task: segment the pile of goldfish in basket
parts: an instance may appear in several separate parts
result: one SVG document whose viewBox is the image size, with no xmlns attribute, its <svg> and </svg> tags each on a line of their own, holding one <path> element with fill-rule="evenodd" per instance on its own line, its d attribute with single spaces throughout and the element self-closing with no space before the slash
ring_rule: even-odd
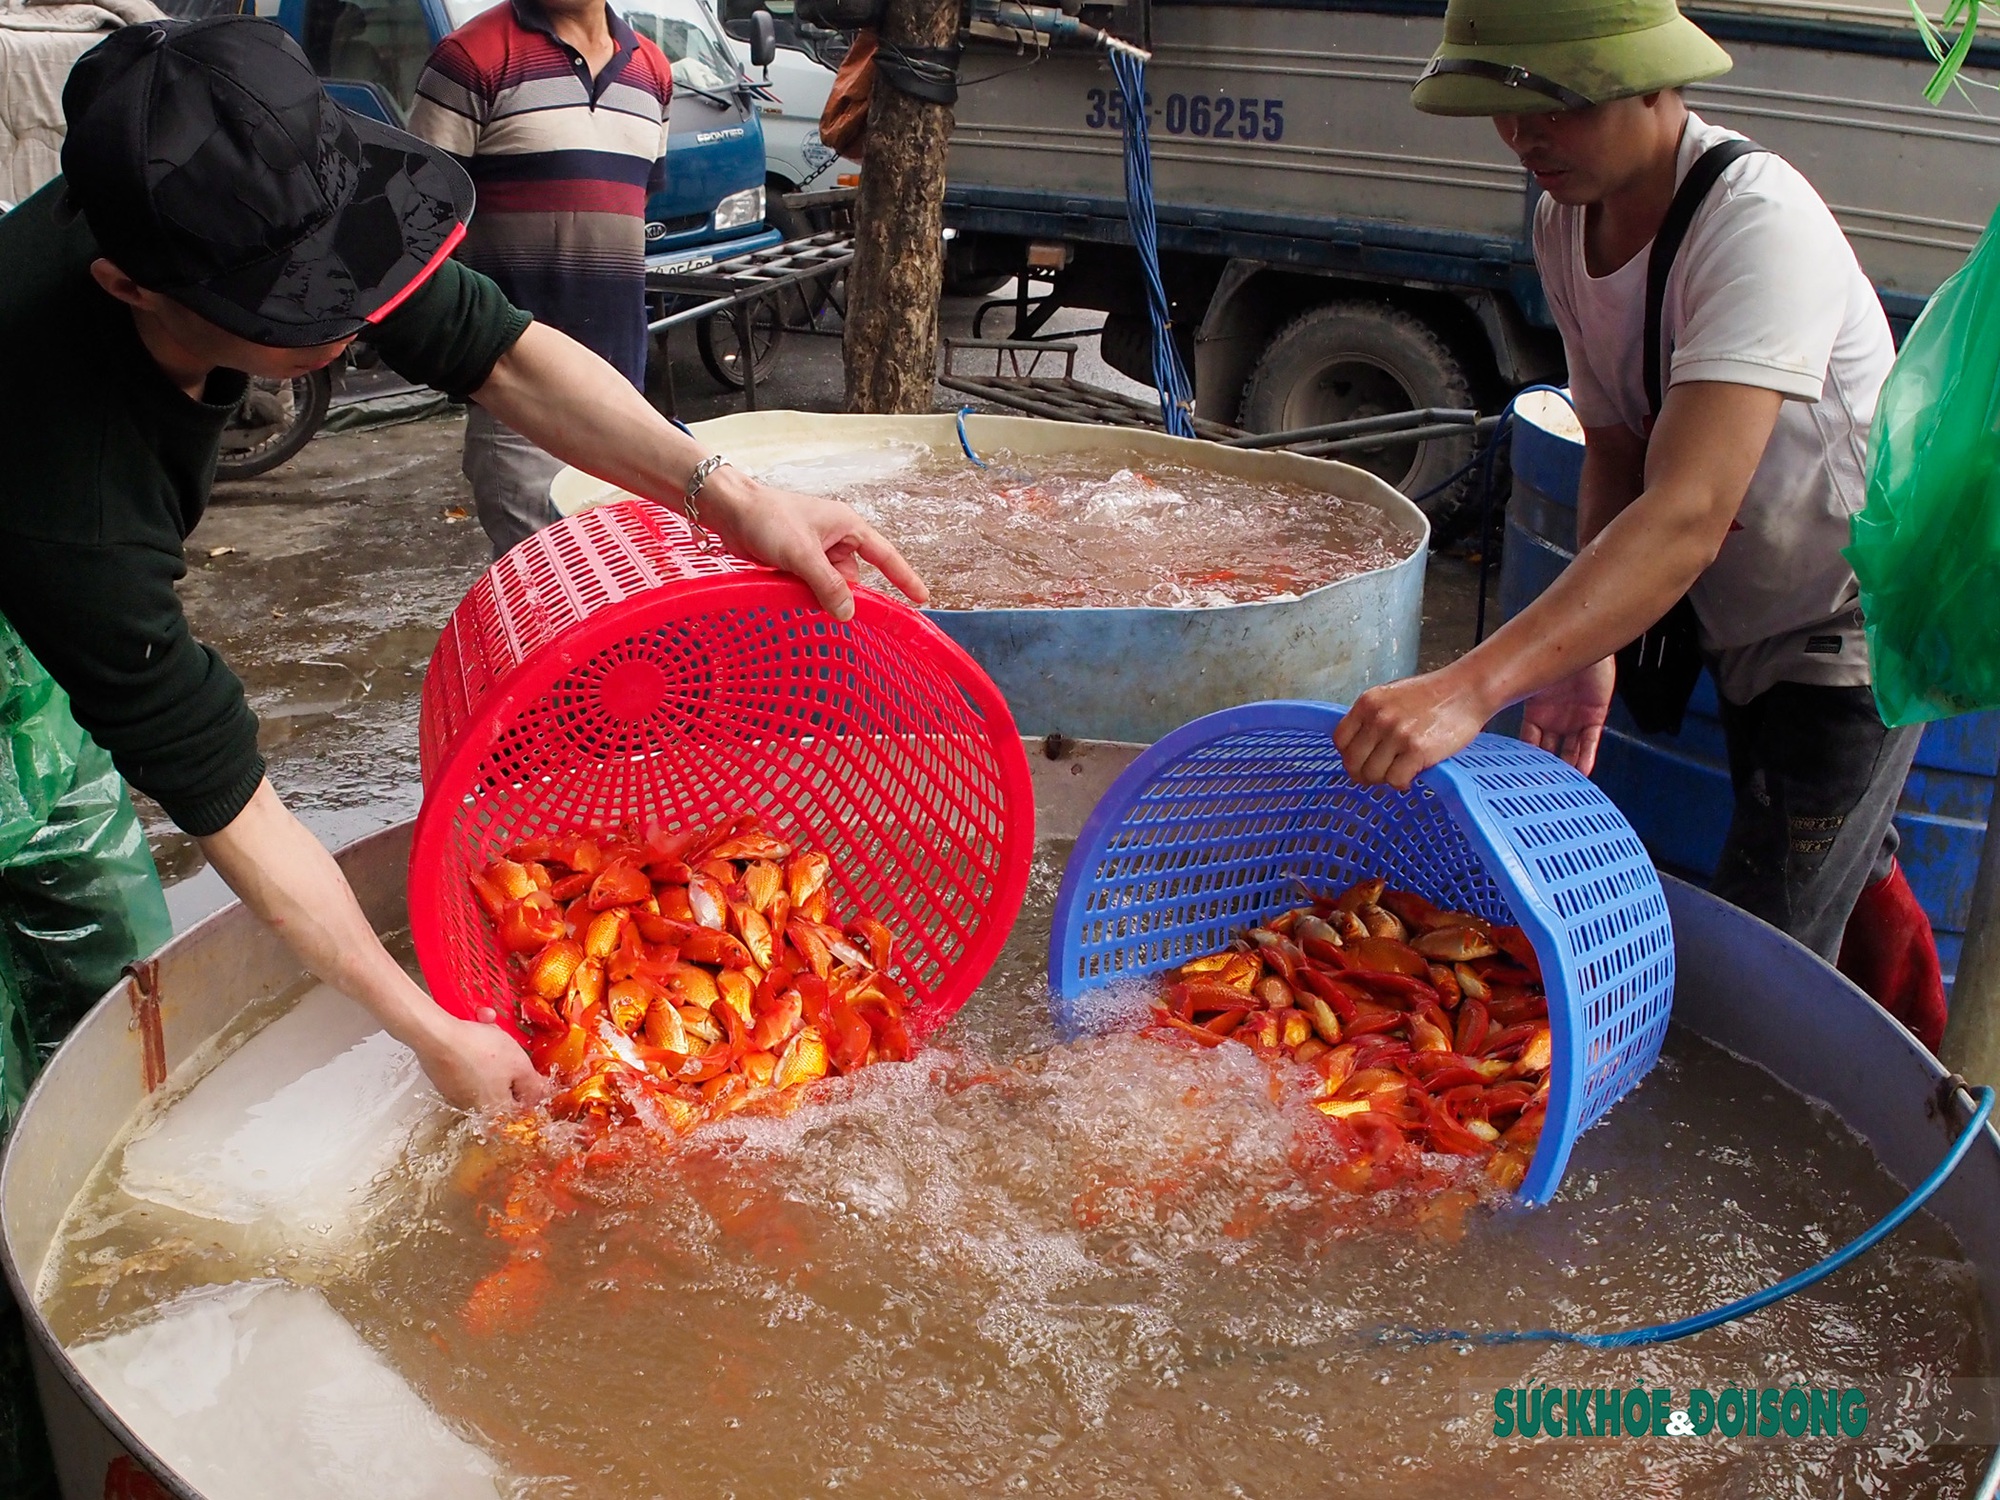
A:
<svg viewBox="0 0 2000 1500">
<path fill-rule="evenodd" d="M 890 973 L 896 944 L 886 926 L 870 915 L 834 924 L 828 855 L 794 847 L 747 815 L 716 829 L 669 834 L 571 834 L 523 842 L 473 876 L 473 887 L 518 975 L 517 1013 L 537 1067 L 561 1086 L 550 1111 L 559 1119 L 641 1124 L 672 1135 L 739 1112 L 790 1113 L 806 1086 L 830 1074 L 912 1056 L 908 997 Z M 1150 1033 L 1211 1046 L 1239 1042 L 1285 1070 L 1329 1122 L 1348 1166 L 1336 1179 L 1360 1191 L 1405 1179 L 1395 1165 L 1424 1150 L 1485 1160 L 1488 1177 L 1508 1190 L 1523 1180 L 1545 1116 L 1552 1042 L 1538 959 L 1521 929 L 1454 912 L 1374 878 L 1282 914 L 1165 976 Z"/>
<path fill-rule="evenodd" d="M 1206 1046 L 1241 1043 L 1269 1061 L 1323 1113 L 1340 1149 L 1332 1180 L 1358 1192 L 1410 1179 L 1422 1150 L 1482 1159 L 1489 1179 L 1510 1191 L 1524 1180 L 1545 1118 L 1552 1047 L 1540 966 L 1524 932 L 1465 913 L 1442 911 L 1424 898 L 1371 879 L 1252 927 L 1223 951 L 1192 959 L 1166 977 L 1149 1033 Z"/>
<path fill-rule="evenodd" d="M 747 814 L 718 828 L 641 836 L 633 831 L 570 834 L 524 841 L 472 877 L 472 886 L 517 974 L 516 1010 L 536 1067 L 560 1085 L 550 1110 L 559 1119 L 638 1124 L 675 1135 L 740 1111 L 789 1113 L 804 1088 L 822 1077 L 912 1055 L 908 997 L 890 974 L 896 947 L 890 929 L 870 915 L 835 925 L 828 854 L 796 848 Z"/>
</svg>

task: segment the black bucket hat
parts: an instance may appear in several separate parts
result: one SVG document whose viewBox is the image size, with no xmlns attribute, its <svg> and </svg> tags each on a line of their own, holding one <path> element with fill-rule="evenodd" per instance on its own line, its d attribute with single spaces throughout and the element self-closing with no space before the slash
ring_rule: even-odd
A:
<svg viewBox="0 0 2000 1500">
<path fill-rule="evenodd" d="M 76 61 L 63 92 L 67 134 L 62 153 L 66 206 L 84 217 L 103 254 L 142 286 L 170 297 L 231 333 L 267 347 L 306 347 L 350 337 L 385 316 L 441 265 L 463 236 L 475 202 L 471 179 L 452 157 L 414 136 L 343 110 L 328 97 L 298 43 L 276 23 L 241 15 L 187 22 L 165 21 L 125 27 Z"/>
</svg>

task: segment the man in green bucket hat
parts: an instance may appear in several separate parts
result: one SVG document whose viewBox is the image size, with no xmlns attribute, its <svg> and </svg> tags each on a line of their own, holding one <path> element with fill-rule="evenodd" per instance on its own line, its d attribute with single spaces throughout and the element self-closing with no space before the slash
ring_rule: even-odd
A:
<svg viewBox="0 0 2000 1500">
<path fill-rule="evenodd" d="M 1585 434 L 1576 559 L 1537 601 L 1452 666 L 1363 694 L 1335 734 L 1350 775 L 1407 788 L 1418 773 L 1463 748 L 1500 709 L 1524 701 L 1522 736 L 1590 772 L 1615 689 L 1641 728 L 1673 730 L 1704 663 L 1718 686 L 1736 804 L 1712 889 L 1841 965 L 1933 1048 L 1943 1033 L 1944 1001 L 1932 931 L 1897 865 L 1894 813 L 1921 731 L 1886 729 L 1874 706 L 1855 577 L 1843 556 L 1851 516 L 1864 503 L 1866 439 L 1894 346 L 1877 296 L 1825 202 L 1789 163 L 1688 110 L 1680 88 L 1727 72 L 1730 57 L 1668 0 L 1449 0 L 1443 42 L 1413 89 L 1415 106 L 1434 115 L 1487 116 L 1542 192 L 1533 228 L 1537 266 L 1567 353 L 1572 401 Z"/>
</svg>

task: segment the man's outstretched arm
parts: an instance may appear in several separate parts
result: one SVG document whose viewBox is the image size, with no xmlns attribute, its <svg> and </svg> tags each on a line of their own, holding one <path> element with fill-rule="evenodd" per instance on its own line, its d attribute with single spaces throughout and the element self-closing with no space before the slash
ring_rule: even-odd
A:
<svg viewBox="0 0 2000 1500">
<path fill-rule="evenodd" d="M 1498 710 L 1599 664 L 1664 616 L 1718 555 L 1770 438 L 1784 398 L 1775 391 L 1727 383 L 1695 382 L 1672 387 L 1646 450 L 1644 491 L 1603 528 L 1541 597 L 1465 657 L 1440 670 L 1363 693 L 1334 734 L 1348 773 L 1359 781 L 1407 788 L 1419 773 L 1465 747 Z"/>
</svg>

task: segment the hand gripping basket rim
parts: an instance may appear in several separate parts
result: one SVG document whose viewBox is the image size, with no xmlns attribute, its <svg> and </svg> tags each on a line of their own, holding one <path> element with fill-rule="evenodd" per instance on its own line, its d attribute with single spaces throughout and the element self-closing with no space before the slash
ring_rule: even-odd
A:
<svg viewBox="0 0 2000 1500">
<path fill-rule="evenodd" d="M 444 870 L 458 798 L 437 793 L 464 785 L 503 731 L 563 677 L 644 622 L 659 622 L 662 592 L 674 594 L 673 618 L 746 606 L 822 611 L 805 583 L 775 570 L 748 564 L 746 571 L 645 590 L 585 615 L 533 650 L 486 688 L 449 744 L 429 782 L 416 820 L 409 864 L 409 922 L 418 960 L 438 1006 L 463 1019 L 475 1019 L 475 1008 L 459 987 L 456 968 L 443 950 L 443 902 L 449 899 L 444 880 L 418 878 L 424 870 Z M 924 615 L 863 586 L 852 586 L 856 612 L 846 626 L 880 629 L 907 647 L 941 660 L 987 726 L 1003 806 L 1025 812 L 1005 819 L 992 897 L 979 928 L 932 998 L 911 1016 L 913 1037 L 921 1043 L 960 1009 L 999 958 L 1025 896 L 1035 851 L 1032 771 L 1006 701 L 976 660 Z M 497 1022 L 518 1040 L 522 1032 L 502 1007 Z"/>
<path fill-rule="evenodd" d="M 1563 918 L 1546 903 L 1519 852 L 1493 830 L 1483 812 L 1487 794 L 1470 772 L 1448 759 L 1417 777 L 1412 789 L 1437 797 L 1506 900 L 1515 921 L 1529 937 L 1543 969 L 1552 1042 L 1548 1122 L 1517 1198 L 1528 1206 L 1545 1203 L 1559 1187 L 1579 1128 L 1572 1128 L 1584 1090 L 1585 1056 L 1578 1034 L 1579 987 L 1558 934 Z M 1081 977 L 1077 906 L 1091 882 L 1107 836 L 1121 824 L 1158 777 L 1194 751 L 1219 740 L 1261 728 L 1318 731 L 1330 737 L 1348 707 L 1307 700 L 1272 700 L 1222 710 L 1188 723 L 1144 751 L 1119 776 L 1086 820 L 1064 871 L 1054 910 L 1048 974 L 1059 1030 L 1072 1035 L 1076 1029 L 1066 1004 L 1102 982 Z M 1655 1060 L 1666 1030 L 1674 979 L 1671 935 L 1666 942 L 1663 991 L 1668 1000 L 1638 1043 L 1642 1059 L 1627 1087 L 1633 1086 Z M 1515 754 L 1533 748 L 1496 735 L 1480 734 L 1474 744 Z M 1649 863 L 1645 868 L 1663 925 L 1666 898 Z M 1564 765 L 1623 824 L 1623 816 L 1588 779 Z M 1131 971 L 1138 975 L 1161 972 L 1182 960 L 1173 955 Z M 1561 766 L 1556 758 L 1536 749 L 1533 754 Z"/>
</svg>

